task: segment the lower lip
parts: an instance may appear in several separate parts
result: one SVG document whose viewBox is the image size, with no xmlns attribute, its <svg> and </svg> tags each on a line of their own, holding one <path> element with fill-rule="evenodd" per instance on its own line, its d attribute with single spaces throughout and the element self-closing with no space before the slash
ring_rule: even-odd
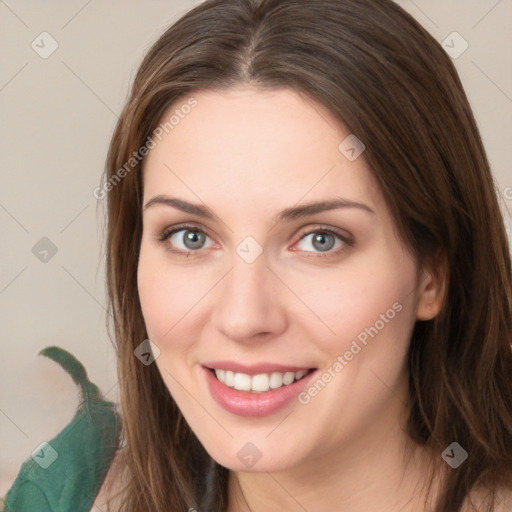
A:
<svg viewBox="0 0 512 512">
<path fill-rule="evenodd" d="M 233 414 L 246 417 L 263 417 L 271 414 L 288 405 L 309 383 L 316 371 L 311 372 L 298 381 L 288 385 L 262 393 L 255 393 L 236 390 L 220 382 L 212 372 L 206 368 L 202 367 L 204 371 L 209 389 L 212 396 L 224 409 Z"/>
</svg>

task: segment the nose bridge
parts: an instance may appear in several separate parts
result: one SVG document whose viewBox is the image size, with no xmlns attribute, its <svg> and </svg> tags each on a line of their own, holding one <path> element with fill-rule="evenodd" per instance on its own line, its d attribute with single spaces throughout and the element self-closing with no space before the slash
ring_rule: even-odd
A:
<svg viewBox="0 0 512 512">
<path fill-rule="evenodd" d="M 284 310 L 280 304 L 272 272 L 267 267 L 267 261 L 263 254 L 250 263 L 236 253 L 233 258 L 232 268 L 221 284 L 214 316 L 215 327 L 229 338 L 239 340 L 248 339 L 256 334 L 277 332 L 284 326 Z"/>
</svg>

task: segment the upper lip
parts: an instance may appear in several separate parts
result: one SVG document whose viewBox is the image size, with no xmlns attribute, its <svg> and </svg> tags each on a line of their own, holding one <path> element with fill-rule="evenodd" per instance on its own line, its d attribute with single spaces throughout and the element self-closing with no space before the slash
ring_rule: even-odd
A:
<svg viewBox="0 0 512 512">
<path fill-rule="evenodd" d="M 252 376 L 262 374 L 276 372 L 284 373 L 289 372 L 297 372 L 303 370 L 309 370 L 314 368 L 307 366 L 301 366 L 285 365 L 268 362 L 264 362 L 248 365 L 242 364 L 238 362 L 226 361 L 213 361 L 202 364 L 207 368 L 212 369 L 220 369 L 237 373 L 244 373 Z"/>
</svg>

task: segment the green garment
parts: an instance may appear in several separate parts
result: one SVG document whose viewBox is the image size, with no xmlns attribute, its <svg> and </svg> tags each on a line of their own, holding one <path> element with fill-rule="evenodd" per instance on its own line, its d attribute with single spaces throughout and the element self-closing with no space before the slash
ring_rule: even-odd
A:
<svg viewBox="0 0 512 512">
<path fill-rule="evenodd" d="M 99 491 L 115 455 L 117 438 L 120 422 L 113 403 L 104 401 L 96 385 L 88 380 L 85 368 L 72 354 L 58 347 L 49 347 L 39 352 L 60 364 L 80 387 L 83 397 L 75 415 L 71 421 L 60 433 L 47 443 L 41 444 L 22 465 L 15 481 L 5 496 L 3 505 L 5 512 L 89 512 Z"/>
</svg>

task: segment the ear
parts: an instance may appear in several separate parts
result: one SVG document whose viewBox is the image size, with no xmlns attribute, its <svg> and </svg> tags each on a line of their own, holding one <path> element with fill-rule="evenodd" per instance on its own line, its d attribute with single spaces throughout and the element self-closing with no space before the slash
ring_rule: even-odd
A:
<svg viewBox="0 0 512 512">
<path fill-rule="evenodd" d="M 443 307 L 447 285 L 447 265 L 444 257 L 437 256 L 431 260 L 429 264 L 419 271 L 419 281 L 417 299 L 417 320 L 421 320 L 426 321 L 431 320 L 437 316 Z"/>
</svg>

